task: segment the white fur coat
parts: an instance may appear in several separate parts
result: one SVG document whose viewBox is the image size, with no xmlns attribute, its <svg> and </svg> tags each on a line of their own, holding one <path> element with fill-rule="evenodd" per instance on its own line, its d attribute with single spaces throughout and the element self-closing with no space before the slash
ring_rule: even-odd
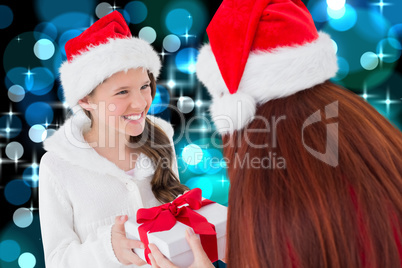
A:
<svg viewBox="0 0 402 268">
<path fill-rule="evenodd" d="M 101 156 L 91 147 L 85 141 L 82 134 L 89 126 L 89 120 L 84 116 L 75 116 L 66 120 L 63 126 L 44 142 L 44 147 L 47 152 L 42 157 L 39 170 L 39 208 L 41 228 L 45 256 L 46 268 L 81 267 L 127 267 L 119 263 L 113 252 L 111 241 L 111 228 L 117 215 L 136 215 L 136 211 L 140 208 L 160 205 L 152 193 L 150 182 L 154 173 L 154 167 L 150 163 L 150 159 L 143 154 L 137 159 L 133 177 L 127 174 L 113 163 Z M 172 142 L 173 132 L 172 126 L 164 120 L 151 116 L 147 116 L 164 130 Z M 174 160 L 174 169 L 177 174 L 177 164 Z"/>
</svg>

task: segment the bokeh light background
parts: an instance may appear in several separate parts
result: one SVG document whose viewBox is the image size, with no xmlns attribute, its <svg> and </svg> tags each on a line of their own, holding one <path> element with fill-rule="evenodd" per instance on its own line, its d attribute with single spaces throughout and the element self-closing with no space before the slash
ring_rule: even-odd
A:
<svg viewBox="0 0 402 268">
<path fill-rule="evenodd" d="M 195 64 L 199 48 L 207 39 L 205 29 L 221 1 L 172 1 L 154 0 L 105 2 L 93 0 L 82 1 L 76 0 L 61 1 L 47 0 L 28 1 L 7 1 L 0 3 L 0 23 L 2 62 L 1 74 L 3 82 L 0 91 L 1 108 L 0 121 L 0 189 L 1 195 L 0 256 L 0 267 L 44 267 L 38 212 L 38 175 L 40 158 L 44 153 L 41 142 L 53 134 L 62 123 L 69 111 L 65 106 L 58 76 L 58 67 L 66 58 L 64 44 L 70 39 L 78 35 L 98 19 L 116 9 L 121 12 L 135 35 L 151 43 L 160 54 L 164 63 L 151 113 L 171 121 L 175 129 L 175 145 L 182 182 L 191 188 L 201 187 L 204 196 L 227 206 L 229 184 L 222 155 L 219 136 L 213 136 L 214 127 L 208 119 L 209 96 L 195 76 Z M 304 1 L 311 13 L 318 29 L 328 32 L 332 36 L 337 52 L 340 69 L 334 81 L 350 89 L 363 98 L 398 128 L 402 130 L 402 75 L 401 71 L 402 31 L 402 0 L 311 0 Z M 184 132 L 183 120 L 187 127 Z"/>
</svg>

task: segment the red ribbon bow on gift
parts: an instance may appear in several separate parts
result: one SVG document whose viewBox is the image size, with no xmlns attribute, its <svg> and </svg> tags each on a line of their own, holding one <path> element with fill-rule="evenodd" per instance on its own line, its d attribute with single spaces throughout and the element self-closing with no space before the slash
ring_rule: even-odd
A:
<svg viewBox="0 0 402 268">
<path fill-rule="evenodd" d="M 151 253 L 148 246 L 148 233 L 158 232 L 170 230 L 176 223 L 178 221 L 193 228 L 194 232 L 200 235 L 201 243 L 209 258 L 213 262 L 218 260 L 217 245 L 215 226 L 207 221 L 207 219 L 194 211 L 204 206 L 215 202 L 206 199 L 202 200 L 201 190 L 198 187 L 177 198 L 173 201 L 160 206 L 146 209 L 139 209 L 137 213 L 137 223 L 141 224 L 138 229 L 141 241 L 145 244 L 145 257 L 148 264 L 151 264 L 148 254 Z"/>
</svg>

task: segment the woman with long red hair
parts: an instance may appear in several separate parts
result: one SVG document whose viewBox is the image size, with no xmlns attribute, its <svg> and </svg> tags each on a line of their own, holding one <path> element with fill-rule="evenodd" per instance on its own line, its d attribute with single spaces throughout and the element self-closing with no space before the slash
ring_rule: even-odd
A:
<svg viewBox="0 0 402 268">
<path fill-rule="evenodd" d="M 276 125 L 276 148 L 256 148 L 244 142 L 239 146 L 227 146 L 224 152 L 225 157 L 244 159 L 247 155 L 262 158 L 272 152 L 286 160 L 286 168 L 275 167 L 271 168 L 242 166 L 229 165 L 228 172 L 230 180 L 227 253 L 228 267 L 400 267 L 402 254 L 401 237 L 402 207 L 402 134 L 374 109 L 358 96 L 328 81 L 312 88 L 285 98 L 270 101 L 259 107 L 256 114 L 267 118 L 286 116 L 286 120 Z M 303 126 L 309 116 L 321 110 L 324 118 L 325 113 L 337 112 L 339 116 L 312 124 L 302 132 Z M 272 136 L 250 131 L 247 138 L 255 144 L 272 144 Z M 243 142 L 245 131 L 237 131 L 230 135 L 223 136 L 223 142 L 227 143 L 240 137 Z M 306 145 L 328 153 L 319 159 L 306 150 Z M 246 129 L 263 129 L 262 120 L 253 120 Z M 323 103 L 335 103 L 339 105 L 330 107 L 336 110 L 326 111 Z M 322 160 L 329 161 L 338 159 L 338 164 L 334 167 Z M 338 128 L 329 129 L 329 124 L 337 124 Z M 325 148 L 329 136 L 329 145 Z M 334 154 L 338 149 L 338 157 Z"/>
<path fill-rule="evenodd" d="M 197 75 L 212 95 L 211 116 L 222 136 L 230 181 L 227 245 L 227 267 L 367 267 L 402 267 L 402 133 L 359 96 L 329 81 L 337 72 L 337 60 L 331 39 L 323 32 L 318 33 L 309 12 L 300 0 L 270 0 L 234 1 L 224 0 L 207 29 L 210 43 L 202 48 L 197 62 Z M 194 235 L 187 235 L 196 257 L 194 267 L 209 267 Z M 151 245 L 154 267 L 165 267 L 168 263 L 155 247 Z"/>
</svg>

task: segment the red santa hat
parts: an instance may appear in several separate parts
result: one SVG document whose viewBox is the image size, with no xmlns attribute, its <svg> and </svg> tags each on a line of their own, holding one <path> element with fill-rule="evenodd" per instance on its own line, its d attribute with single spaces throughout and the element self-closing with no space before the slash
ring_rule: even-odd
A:
<svg viewBox="0 0 402 268">
<path fill-rule="evenodd" d="M 301 0 L 224 0 L 207 28 L 207 32 L 210 43 L 202 47 L 197 61 L 196 72 L 200 81 L 206 86 L 212 97 L 210 112 L 218 131 L 223 135 L 243 128 L 252 121 L 256 111 L 256 107 L 273 99 L 285 97 L 323 82 L 335 76 L 338 69 L 336 53 L 333 42 L 329 36 L 322 32 L 318 33 L 309 12 Z"/>
<path fill-rule="evenodd" d="M 86 96 L 107 78 L 118 72 L 141 67 L 149 71 L 157 78 L 161 67 L 161 63 L 158 55 L 146 41 L 133 37 L 123 17 L 118 11 L 114 11 L 94 23 L 80 35 L 68 41 L 65 46 L 65 50 L 67 55 L 67 60 L 62 65 L 60 69 L 60 79 L 63 87 L 65 99 L 68 105 L 72 108 L 77 105 L 79 100 Z"/>
</svg>

